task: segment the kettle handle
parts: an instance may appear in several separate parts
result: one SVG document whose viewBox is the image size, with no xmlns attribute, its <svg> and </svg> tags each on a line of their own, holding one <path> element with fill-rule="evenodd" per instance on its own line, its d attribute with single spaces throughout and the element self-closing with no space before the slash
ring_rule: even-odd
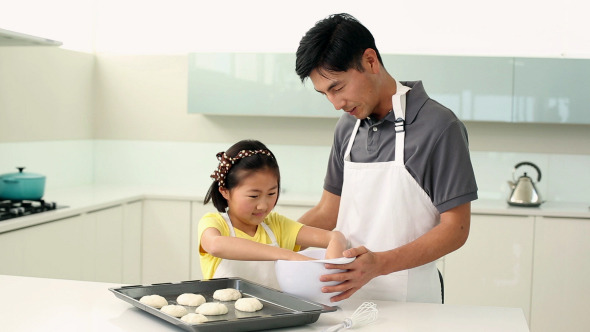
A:
<svg viewBox="0 0 590 332">
<path fill-rule="evenodd" d="M 514 177 L 514 173 L 518 167 L 519 168 L 521 166 L 525 166 L 525 165 L 533 167 L 537 172 L 538 176 L 537 181 L 538 183 L 541 179 L 541 172 L 539 168 L 534 164 L 531 162 L 524 161 L 519 163 L 514 166 L 513 175 L 513 179 Z"/>
</svg>

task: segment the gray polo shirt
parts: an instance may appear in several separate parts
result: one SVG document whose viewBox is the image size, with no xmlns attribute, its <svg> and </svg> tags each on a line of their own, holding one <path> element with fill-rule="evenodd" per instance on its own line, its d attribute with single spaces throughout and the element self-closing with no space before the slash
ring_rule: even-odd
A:
<svg viewBox="0 0 590 332">
<path fill-rule="evenodd" d="M 463 204 L 477 199 L 477 187 L 474 173 L 469 154 L 467 132 L 465 126 L 452 111 L 428 97 L 421 81 L 400 83 L 413 89 L 406 94 L 406 106 L 405 167 L 431 199 L 434 205 L 440 213 Z M 375 121 L 369 118 L 362 120 L 351 151 L 351 162 L 378 162 L 393 161 L 395 157 L 395 146 L 394 113 L 390 112 L 383 120 Z M 346 113 L 340 117 L 335 129 L 334 139 L 324 183 L 324 189 L 336 195 L 341 195 L 343 182 L 344 154 L 356 121 L 354 117 Z"/>
</svg>

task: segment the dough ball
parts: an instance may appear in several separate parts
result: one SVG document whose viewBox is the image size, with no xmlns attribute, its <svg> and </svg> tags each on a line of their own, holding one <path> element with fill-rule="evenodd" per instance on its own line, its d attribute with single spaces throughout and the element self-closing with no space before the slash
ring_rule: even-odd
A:
<svg viewBox="0 0 590 332">
<path fill-rule="evenodd" d="M 254 312 L 262 309 L 263 308 L 263 304 L 256 298 L 239 298 L 235 303 L 235 309 L 245 312 Z"/>
<path fill-rule="evenodd" d="M 192 306 L 198 306 L 206 302 L 206 300 L 203 295 L 198 294 L 188 293 L 184 293 L 177 297 L 177 303 L 181 305 Z"/>
<path fill-rule="evenodd" d="M 240 292 L 236 289 L 232 288 L 227 288 L 225 289 L 220 289 L 215 291 L 213 295 L 213 298 L 220 301 L 234 301 L 242 297 Z"/>
<path fill-rule="evenodd" d="M 165 313 L 172 316 L 177 317 L 181 317 L 188 314 L 188 311 L 183 306 L 179 305 L 165 305 L 167 306 L 163 306 L 160 310 Z"/>
<path fill-rule="evenodd" d="M 194 313 L 190 313 L 181 317 L 181 320 L 189 324 L 195 324 L 202 323 L 208 321 L 208 318 L 202 314 Z"/>
<path fill-rule="evenodd" d="M 167 300 L 163 297 L 159 295 L 148 295 L 140 298 L 139 302 L 146 305 L 156 308 L 161 308 L 164 306 L 168 305 L 168 304 Z"/>
<path fill-rule="evenodd" d="M 211 316 L 216 315 L 223 315 L 229 312 L 227 306 L 221 303 L 215 302 L 209 302 L 201 305 L 195 310 L 195 313 Z"/>
</svg>

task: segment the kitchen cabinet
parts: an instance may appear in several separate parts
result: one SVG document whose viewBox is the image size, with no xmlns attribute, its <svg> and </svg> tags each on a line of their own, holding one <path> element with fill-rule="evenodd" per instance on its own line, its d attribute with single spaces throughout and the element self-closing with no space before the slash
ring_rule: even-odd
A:
<svg viewBox="0 0 590 332">
<path fill-rule="evenodd" d="M 85 256 L 86 250 L 81 250 L 84 245 L 84 240 L 81 235 L 83 231 L 83 216 L 72 217 L 50 222 L 16 231 L 17 235 L 20 239 L 22 246 L 20 247 L 22 258 L 22 262 L 21 275 L 27 276 L 38 277 L 81 280 L 83 278 L 83 272 L 88 261 L 88 257 Z"/>
<path fill-rule="evenodd" d="M 83 242 L 82 246 L 85 257 L 83 265 L 84 271 L 82 280 L 107 282 L 128 283 L 137 283 L 141 281 L 140 275 L 141 269 L 140 265 L 141 261 L 141 202 L 132 202 L 90 212 L 82 215 L 83 230 L 82 234 Z"/>
<path fill-rule="evenodd" d="M 385 66 L 395 79 L 402 81 L 414 81 L 421 80 L 428 95 L 450 109 L 462 120 L 488 121 L 511 122 L 512 94 L 513 58 L 507 57 L 434 56 L 430 55 L 400 55 L 384 54 L 382 56 Z"/>
<path fill-rule="evenodd" d="M 513 110 L 514 122 L 561 123 L 590 123 L 590 113 L 586 111 L 590 101 L 590 61 L 586 59 L 557 59 L 535 58 L 516 58 L 514 69 L 514 105 Z"/>
<path fill-rule="evenodd" d="M 326 99 L 314 90 L 310 80 L 303 85 L 294 71 L 295 54 L 269 53 L 190 53 L 188 59 L 188 112 L 218 115 L 246 115 L 310 117 L 338 117 L 341 112 L 335 112 Z"/>
<path fill-rule="evenodd" d="M 136 213 L 142 202 L 135 202 L 83 213 L 74 216 L 0 234 L 0 274 L 93 281 L 124 283 L 138 283 L 140 268 L 140 248 L 141 214 Z"/>
<path fill-rule="evenodd" d="M 312 82 L 307 79 L 303 85 L 293 70 L 295 54 L 257 53 L 190 53 L 188 62 L 188 112 L 218 115 L 240 115 L 314 117 L 340 117 L 342 113 L 335 111 L 326 98 L 314 90 Z M 422 80 L 429 95 L 457 113 L 461 119 L 488 121 L 511 121 L 512 79 L 513 58 L 507 58 L 411 55 L 382 54 L 384 64 L 396 79 L 404 81 Z"/>
<path fill-rule="evenodd" d="M 63 42 L 56 41 L 49 39 L 30 35 L 0 28 L 0 47 L 3 46 L 61 46 Z"/>
<path fill-rule="evenodd" d="M 137 284 L 141 283 L 142 233 L 142 209 L 143 205 L 142 200 L 123 204 L 122 247 L 123 245 L 122 268 L 122 282 L 126 284 Z"/>
<path fill-rule="evenodd" d="M 590 261 L 588 257 L 590 250 L 590 219 L 537 217 L 535 232 L 534 272 L 532 282 L 532 298 L 531 331 L 535 332 L 554 331 L 587 331 L 590 324 L 590 316 L 588 312 L 588 300 L 590 296 L 590 288 L 588 284 L 590 280 Z"/>
<path fill-rule="evenodd" d="M 84 259 L 80 262 L 83 269 L 83 280 L 109 282 L 122 282 L 123 268 L 123 210 L 122 206 L 117 206 L 86 213 L 81 216 L 82 220 L 82 232 L 80 237 L 82 238 L 82 251 L 84 255 Z"/>
<path fill-rule="evenodd" d="M 148 284 L 190 280 L 191 228 L 191 205 L 190 201 L 148 199 L 143 202 L 142 257 L 142 269 L 141 275 L 143 284 Z"/>
<path fill-rule="evenodd" d="M 0 234 L 0 274 L 11 275 L 23 275 L 24 248 L 22 239 L 23 239 L 22 233 L 18 231 L 12 231 Z"/>
<path fill-rule="evenodd" d="M 564 123 L 590 124 L 590 117 L 585 107 L 590 103 L 590 96 L 587 92 L 590 85 L 590 59 L 568 59 L 501 57 L 381 54 L 385 66 L 393 77 L 401 81 L 421 80 L 429 96 L 454 111 L 461 120 L 476 121 L 509 122 Z M 335 111 L 327 100 L 313 89 L 313 84 L 307 79 L 303 85 L 294 71 L 295 55 L 278 53 L 190 53 L 188 57 L 188 112 L 213 115 L 239 115 L 338 118 L 343 113 Z"/>
<path fill-rule="evenodd" d="M 501 306 L 516 307 L 522 308 L 528 321 L 530 322 L 531 279 L 533 268 L 533 239 L 535 218 L 531 216 L 487 215 L 480 215 L 474 214 L 472 217 L 469 237 L 465 245 L 456 251 L 445 256 L 444 260 L 445 282 L 445 303 L 452 304 Z"/>
</svg>

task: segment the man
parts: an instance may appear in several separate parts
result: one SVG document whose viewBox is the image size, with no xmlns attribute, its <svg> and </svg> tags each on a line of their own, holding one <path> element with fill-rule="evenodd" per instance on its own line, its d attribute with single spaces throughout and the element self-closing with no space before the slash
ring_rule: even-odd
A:
<svg viewBox="0 0 590 332">
<path fill-rule="evenodd" d="M 318 92 L 326 96 L 336 109 L 344 111 L 336 126 L 322 197 L 317 205 L 300 218 L 302 223 L 328 229 L 339 229 L 349 239 L 350 248 L 343 253 L 348 257 L 357 257 L 348 265 L 327 265 L 328 268 L 348 269 L 347 272 L 321 276 L 321 281 L 341 281 L 339 285 L 322 288 L 324 293 L 337 293 L 331 301 L 339 301 L 353 296 L 368 299 L 442 303 L 442 282 L 434 261 L 462 246 L 468 237 L 470 222 L 470 202 L 477 199 L 477 187 L 469 155 L 466 128 L 451 111 L 428 97 L 421 82 L 397 82 L 385 69 L 371 33 L 353 17 L 347 14 L 335 14 L 315 24 L 302 39 L 296 54 L 296 71 L 302 81 L 309 78 Z M 392 33 L 409 33 L 392 24 Z"/>
</svg>

